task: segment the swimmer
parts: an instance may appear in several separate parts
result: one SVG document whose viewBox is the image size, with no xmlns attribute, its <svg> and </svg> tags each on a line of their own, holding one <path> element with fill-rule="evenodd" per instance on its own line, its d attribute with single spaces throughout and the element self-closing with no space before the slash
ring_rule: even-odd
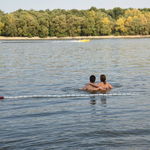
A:
<svg viewBox="0 0 150 150">
<path fill-rule="evenodd" d="M 102 74 L 100 77 L 101 82 L 100 82 L 96 85 L 100 86 L 105 89 L 112 89 L 113 88 L 110 84 L 106 82 L 106 76 Z"/>
<path fill-rule="evenodd" d="M 93 83 L 95 84 L 91 83 L 89 84 L 96 88 L 99 88 L 100 86 L 101 90 L 113 89 L 111 88 L 113 88 L 110 84 L 106 82 L 106 76 L 102 74 L 100 77 L 100 81 L 102 81 L 97 84 Z"/>
<path fill-rule="evenodd" d="M 89 92 L 94 91 L 102 90 L 102 88 L 100 87 L 96 87 L 92 86 L 95 84 L 96 77 L 93 75 L 91 75 L 90 78 L 90 83 L 86 84 L 83 89 L 79 90 L 81 91 L 82 90 L 91 91 Z M 92 85 L 91 86 L 91 84 L 92 84 Z"/>
</svg>

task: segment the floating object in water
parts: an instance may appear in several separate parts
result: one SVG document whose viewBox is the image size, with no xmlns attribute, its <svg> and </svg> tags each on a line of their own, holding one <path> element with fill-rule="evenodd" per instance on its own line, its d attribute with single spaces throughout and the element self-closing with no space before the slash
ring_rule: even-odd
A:
<svg viewBox="0 0 150 150">
<path fill-rule="evenodd" d="M 82 39 L 78 41 L 82 42 L 89 42 L 91 40 L 89 39 Z"/>
<path fill-rule="evenodd" d="M 113 93 L 105 94 L 99 93 L 101 94 L 74 94 L 60 95 L 33 95 L 19 96 L 1 96 L 0 99 L 14 99 L 29 98 L 58 98 L 73 97 L 88 97 L 103 96 L 130 96 L 137 95 L 139 94 L 125 93 Z"/>
</svg>

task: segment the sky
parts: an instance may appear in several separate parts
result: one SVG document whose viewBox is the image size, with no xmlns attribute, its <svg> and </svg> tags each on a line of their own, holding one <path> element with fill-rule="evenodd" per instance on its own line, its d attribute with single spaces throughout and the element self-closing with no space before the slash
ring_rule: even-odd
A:
<svg viewBox="0 0 150 150">
<path fill-rule="evenodd" d="M 69 10 L 73 9 L 84 10 L 89 9 L 93 6 L 99 9 L 100 8 L 105 8 L 106 10 L 116 8 L 114 7 L 126 8 L 130 8 L 130 7 L 138 9 L 139 8 L 150 8 L 150 0 L 0 0 L 0 10 L 6 13 L 14 12 L 15 11 L 19 9 L 28 10 L 32 9 L 35 10 L 43 10 L 50 9 L 48 10 L 58 9 L 62 9 Z"/>
</svg>

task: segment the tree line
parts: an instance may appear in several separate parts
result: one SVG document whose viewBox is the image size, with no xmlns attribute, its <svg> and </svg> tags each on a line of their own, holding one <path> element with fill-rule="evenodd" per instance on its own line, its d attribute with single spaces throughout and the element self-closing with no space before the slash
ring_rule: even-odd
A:
<svg viewBox="0 0 150 150">
<path fill-rule="evenodd" d="M 92 7 L 87 10 L 79 10 L 75 9 L 69 10 L 59 9 L 55 9 L 51 11 L 48 9 L 44 11 L 42 10 L 37 11 L 33 10 L 24 10 L 20 9 L 14 12 L 10 13 L 5 13 L 0 10 L 0 35 L 4 36 L 13 37 L 33 37 L 37 36 L 41 37 L 54 36 L 58 37 L 75 36 L 92 36 L 115 35 L 150 35 L 150 8 L 138 9 L 131 8 L 127 9 L 123 9 L 119 7 L 116 7 L 112 9 L 107 10 L 103 9 L 97 9 L 96 7 Z"/>
</svg>

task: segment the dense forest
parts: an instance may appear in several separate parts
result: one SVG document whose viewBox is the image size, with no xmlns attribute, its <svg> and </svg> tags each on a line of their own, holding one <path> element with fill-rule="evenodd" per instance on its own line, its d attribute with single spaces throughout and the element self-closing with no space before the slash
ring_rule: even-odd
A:
<svg viewBox="0 0 150 150">
<path fill-rule="evenodd" d="M 79 10 L 75 9 L 69 10 L 59 9 L 55 9 L 51 11 L 48 9 L 44 11 L 42 10 L 37 11 L 33 10 L 24 10 L 20 9 L 14 12 L 10 13 L 5 13 L 0 10 L 0 36 L 17 37 L 15 36 L 22 37 L 36 37 L 34 36 L 44 37 L 51 36 L 49 37 L 57 36 L 55 37 L 78 36 L 92 36 L 115 35 L 150 35 L 150 8 L 138 9 L 131 8 L 127 9 L 123 9 L 119 7 L 116 7 L 112 9 L 107 10 L 103 9 L 97 9 L 96 7 L 92 7 L 87 10 Z"/>
</svg>

